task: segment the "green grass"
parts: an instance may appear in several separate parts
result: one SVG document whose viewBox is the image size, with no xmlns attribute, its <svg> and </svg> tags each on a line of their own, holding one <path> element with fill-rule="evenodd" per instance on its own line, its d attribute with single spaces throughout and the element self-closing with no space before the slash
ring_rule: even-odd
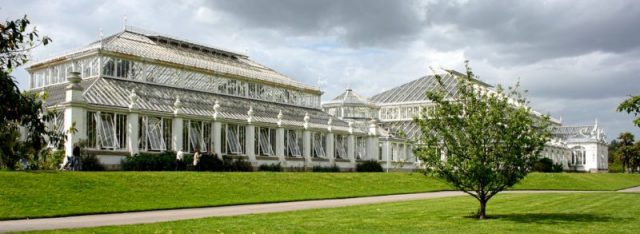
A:
<svg viewBox="0 0 640 234">
<path fill-rule="evenodd" d="M 611 193 L 573 194 L 517 194 L 499 195 L 490 201 L 487 212 L 491 219 L 483 220 L 468 218 L 478 208 L 478 203 L 469 196 L 349 207 L 230 217 L 211 218 L 149 224 L 105 227 L 86 229 L 65 230 L 53 232 L 98 233 L 318 233 L 506 233 L 637 233 L 640 227 L 640 194 Z"/>
<path fill-rule="evenodd" d="M 212 206 L 334 198 L 338 198 L 450 190 L 450 187 L 440 180 L 417 173 L 267 173 L 263 172 L 245 173 L 151 172 L 5 172 L 0 172 L 0 219 L 11 219 L 62 216 L 85 214 Z M 595 190 L 615 190 L 640 185 L 640 175 L 610 174 L 583 174 L 573 173 L 545 174 L 534 173 L 517 185 L 515 189 Z"/>
<path fill-rule="evenodd" d="M 636 174 L 602 173 L 532 173 L 512 188 L 516 190 L 581 190 L 604 191 L 613 191 L 631 187 L 640 186 L 640 175 Z"/>
<path fill-rule="evenodd" d="M 0 172 L 0 219 L 8 219 L 61 216 L 80 214 L 195 207 L 302 200 L 366 196 L 434 191 L 450 189 L 450 187 L 440 180 L 415 173 L 267 173 L 263 172 L 245 173 L 152 172 Z"/>
</svg>

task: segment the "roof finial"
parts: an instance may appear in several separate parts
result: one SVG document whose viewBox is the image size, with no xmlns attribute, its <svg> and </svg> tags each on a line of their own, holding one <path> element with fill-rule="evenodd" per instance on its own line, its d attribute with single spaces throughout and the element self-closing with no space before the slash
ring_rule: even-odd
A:
<svg viewBox="0 0 640 234">
<path fill-rule="evenodd" d="M 127 15 L 125 14 L 123 18 L 123 30 L 126 30 L 127 20 Z"/>
<path fill-rule="evenodd" d="M 100 27 L 99 30 L 99 35 L 101 42 L 103 40 L 104 36 L 102 27 Z"/>
<path fill-rule="evenodd" d="M 249 109 L 247 112 L 248 117 L 247 120 L 248 123 L 252 123 L 254 112 L 253 108 L 251 105 Z"/>
</svg>

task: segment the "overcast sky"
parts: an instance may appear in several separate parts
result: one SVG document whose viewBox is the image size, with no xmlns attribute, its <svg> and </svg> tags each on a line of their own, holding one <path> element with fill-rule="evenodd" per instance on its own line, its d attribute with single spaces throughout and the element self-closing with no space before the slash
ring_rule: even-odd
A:
<svg viewBox="0 0 640 234">
<path fill-rule="evenodd" d="M 597 118 L 611 140 L 623 131 L 630 131 L 640 138 L 640 128 L 631 125 L 632 115 L 615 112 L 615 108 L 627 95 L 640 93 L 640 1 L 584 1 L 510 1 L 392 1 L 364 0 L 360 1 L 244 0 L 212 1 L 195 0 L 177 1 L 71 1 L 14 1 L 0 0 L 0 20 L 14 19 L 26 14 L 42 33 L 54 39 L 52 44 L 33 51 L 34 59 L 43 58 L 85 45 L 98 39 L 101 29 L 107 36 L 122 30 L 126 16 L 127 24 L 216 47 L 247 54 L 251 58 L 296 80 L 318 86 L 324 91 L 323 100 L 329 100 L 349 86 L 366 97 L 429 74 L 428 66 L 462 69 L 464 60 L 468 60 L 481 79 L 490 84 L 513 85 L 519 80 L 536 110 L 563 119 L 564 125 L 591 124 Z M 21 69 L 14 73 L 24 89 L 28 74 Z"/>
</svg>

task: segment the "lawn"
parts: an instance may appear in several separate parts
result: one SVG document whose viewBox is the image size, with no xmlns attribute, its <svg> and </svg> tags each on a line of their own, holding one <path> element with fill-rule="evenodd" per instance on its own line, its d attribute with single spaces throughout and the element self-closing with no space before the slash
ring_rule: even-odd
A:
<svg viewBox="0 0 640 234">
<path fill-rule="evenodd" d="M 585 190 L 608 191 L 618 190 L 631 187 L 640 186 L 640 175 L 636 174 L 604 173 L 532 173 L 512 188 L 516 190 Z"/>
<path fill-rule="evenodd" d="M 93 213 L 101 213 L 144 210 L 212 206 L 330 198 L 338 198 L 446 190 L 451 188 L 440 180 L 415 173 L 272 173 L 264 172 L 242 173 L 170 172 L 0 172 L 0 219 L 8 219 L 59 216 Z"/>
<path fill-rule="evenodd" d="M 264 172 L 242 173 L 170 172 L 4 172 L 0 173 L 0 219 L 10 219 L 61 216 L 84 214 L 211 206 L 334 198 L 338 198 L 450 190 L 450 187 L 440 180 L 417 173 L 274 173 Z M 610 174 L 580 174 L 576 173 L 542 174 L 533 173 L 522 182 L 516 189 L 610 190 L 615 190 L 640 185 L 640 175 Z"/>
<path fill-rule="evenodd" d="M 467 217 L 477 209 L 478 203 L 469 196 L 349 207 L 230 217 L 211 218 L 138 225 L 104 227 L 89 229 L 63 230 L 63 232 L 92 233 L 275 233 L 429 233 L 433 232 L 446 233 L 637 233 L 640 227 L 640 194 L 618 193 L 608 193 L 574 194 L 511 194 L 499 195 L 490 201 L 487 212 L 491 219 L 479 220 Z"/>
</svg>

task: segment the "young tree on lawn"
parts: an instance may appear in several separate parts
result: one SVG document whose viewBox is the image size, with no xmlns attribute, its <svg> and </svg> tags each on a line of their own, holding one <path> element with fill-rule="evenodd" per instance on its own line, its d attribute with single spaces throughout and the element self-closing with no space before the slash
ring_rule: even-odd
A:
<svg viewBox="0 0 640 234">
<path fill-rule="evenodd" d="M 457 79 L 457 86 L 454 92 L 446 91 L 441 75 L 435 75 L 440 87 L 433 91 L 428 91 L 427 96 L 435 105 L 435 110 L 430 113 L 423 109 L 423 117 L 414 119 L 422 131 L 421 145 L 415 149 L 415 153 L 425 164 L 427 172 L 434 173 L 442 177 L 456 188 L 476 198 L 481 205 L 476 216 L 480 219 L 486 218 L 486 204 L 494 195 L 512 186 L 527 175 L 550 136 L 548 116 L 536 116 L 527 105 L 527 101 L 518 90 L 518 86 L 504 90 L 500 85 L 493 90 L 489 90 L 480 84 L 466 61 L 466 76 L 457 75 L 453 72 L 448 72 Z M 448 94 L 453 94 L 450 99 Z"/>
</svg>

